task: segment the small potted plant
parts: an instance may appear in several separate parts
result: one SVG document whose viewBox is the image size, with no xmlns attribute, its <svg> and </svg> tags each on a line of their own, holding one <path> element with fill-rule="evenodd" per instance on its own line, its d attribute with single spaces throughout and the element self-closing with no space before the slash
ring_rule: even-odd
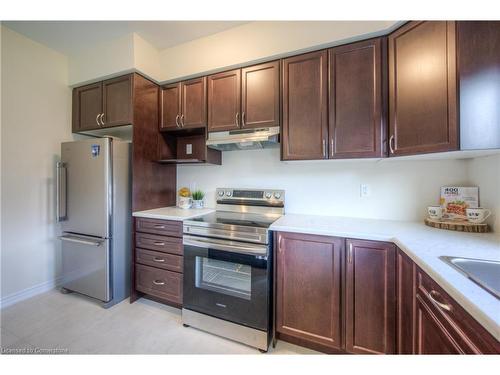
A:
<svg viewBox="0 0 500 375">
<path fill-rule="evenodd" d="M 203 208 L 204 204 L 203 197 L 204 199 L 204 192 L 200 190 L 196 190 L 192 192 L 192 198 L 193 208 Z"/>
</svg>

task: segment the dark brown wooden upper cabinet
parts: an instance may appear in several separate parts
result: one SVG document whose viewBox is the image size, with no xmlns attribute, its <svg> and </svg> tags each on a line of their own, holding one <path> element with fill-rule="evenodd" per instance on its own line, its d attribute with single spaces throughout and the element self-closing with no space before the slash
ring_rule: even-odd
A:
<svg viewBox="0 0 500 375">
<path fill-rule="evenodd" d="M 386 81 L 387 77 L 385 72 L 386 64 L 386 38 L 378 38 L 333 48 L 329 50 L 329 158 L 338 158 L 384 157 L 386 153 L 387 132 L 386 111 L 387 102 L 385 98 L 387 86 Z"/>
<path fill-rule="evenodd" d="M 208 131 L 226 131 L 240 129 L 241 119 L 240 99 L 241 95 L 241 69 L 237 69 L 208 76 Z"/>
<path fill-rule="evenodd" d="M 161 96 L 160 100 L 161 104 L 160 126 L 160 130 L 174 130 L 180 128 L 181 104 L 181 83 L 175 83 L 161 87 Z"/>
<path fill-rule="evenodd" d="M 207 81 L 206 77 L 201 77 L 181 82 L 181 115 L 179 121 L 182 128 L 197 128 L 206 127 L 207 121 L 207 87 L 206 83 Z"/>
<path fill-rule="evenodd" d="M 294 338 L 321 345 L 321 349 L 342 349 L 341 288 L 341 272 L 343 253 L 343 238 L 279 232 L 278 237 L 277 255 L 276 306 L 276 328 L 278 333 Z"/>
<path fill-rule="evenodd" d="M 396 349 L 396 249 L 394 244 L 375 241 L 357 240 L 347 239 L 346 244 L 347 255 L 345 297 L 346 350 L 351 353 L 393 354 Z"/>
<path fill-rule="evenodd" d="M 410 22 L 389 35 L 389 110 L 390 136 L 389 141 L 390 155 L 403 155 L 458 150 L 458 142 L 456 63 L 456 25 L 454 21 L 425 21 L 423 22 Z"/>
<path fill-rule="evenodd" d="M 103 115 L 101 118 L 102 127 L 107 127 L 125 125 L 133 123 L 132 94 L 133 89 L 132 76 L 131 74 L 107 80 L 102 82 L 103 102 Z"/>
<path fill-rule="evenodd" d="M 458 49 L 457 47 L 460 103 L 460 141 L 462 150 L 500 148 L 500 21 L 459 21 L 457 26 L 458 38 Z"/>
<path fill-rule="evenodd" d="M 72 126 L 73 132 L 85 131 L 124 125 L 133 124 L 133 94 L 134 74 L 126 75 L 85 86 L 79 87 L 73 89 L 73 122 Z"/>
<path fill-rule="evenodd" d="M 291 160 L 327 159 L 328 117 L 327 113 L 328 75 L 327 61 L 328 55 L 326 50 L 285 58 L 282 63 L 283 126 L 282 143 L 282 160 Z"/>
<path fill-rule="evenodd" d="M 275 126 L 279 126 L 280 122 L 280 98 L 279 75 L 279 60 L 242 69 L 242 76 L 241 117 L 241 128 L 254 128 Z"/>
<path fill-rule="evenodd" d="M 97 83 L 75 88 L 73 89 L 72 122 L 72 131 L 76 132 L 84 130 L 93 129 L 100 127 L 99 119 L 102 114 L 102 82 L 97 82 Z"/>
</svg>

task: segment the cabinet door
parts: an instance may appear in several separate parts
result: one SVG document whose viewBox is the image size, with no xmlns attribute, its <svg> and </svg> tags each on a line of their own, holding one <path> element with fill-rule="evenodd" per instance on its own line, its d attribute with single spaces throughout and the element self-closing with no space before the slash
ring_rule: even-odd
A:
<svg viewBox="0 0 500 375">
<path fill-rule="evenodd" d="M 161 109 L 160 130 L 174 130 L 180 128 L 181 104 L 181 83 L 175 83 L 162 87 L 161 92 Z"/>
<path fill-rule="evenodd" d="M 181 114 L 180 123 L 182 128 L 195 128 L 206 127 L 207 117 L 207 100 L 206 77 L 202 77 L 182 82 L 181 87 Z"/>
<path fill-rule="evenodd" d="M 208 131 L 224 131 L 240 129 L 240 118 L 241 114 L 240 107 L 241 85 L 241 70 L 238 69 L 208 76 Z"/>
<path fill-rule="evenodd" d="M 254 128 L 274 126 L 279 126 L 279 111 L 280 107 L 279 98 L 280 93 L 279 82 L 279 60 L 242 69 L 242 117 L 241 126 L 247 128 Z"/>
<path fill-rule="evenodd" d="M 346 351 L 353 353 L 385 353 L 390 354 L 395 352 L 396 336 L 396 284 L 395 273 L 396 259 L 395 246 L 390 243 L 347 239 L 346 244 L 347 252 L 345 296 L 346 332 Z"/>
<path fill-rule="evenodd" d="M 102 82 L 103 91 L 103 110 L 104 116 L 102 117 L 103 127 L 108 127 L 122 125 L 132 124 L 133 122 L 132 98 L 133 84 L 132 74 L 104 81 Z"/>
<path fill-rule="evenodd" d="M 72 110 L 73 115 L 72 126 L 72 131 L 75 132 L 91 129 L 95 129 L 100 127 L 100 123 L 98 122 L 98 118 L 102 113 L 102 82 L 92 84 L 75 88 L 73 89 Z"/>
<path fill-rule="evenodd" d="M 415 298 L 415 269 L 413 261 L 400 250 L 398 248 L 397 257 L 397 354 L 413 354 L 413 318 Z"/>
<path fill-rule="evenodd" d="M 457 99 L 455 41 L 455 21 L 426 21 L 424 22 L 411 22 L 397 30 L 389 36 L 389 84 L 390 146 L 392 155 L 403 155 L 456 150 L 458 146 Z"/>
<path fill-rule="evenodd" d="M 283 59 L 283 119 L 282 160 L 291 160 L 323 159 L 327 157 L 326 145 L 328 136 L 327 101 L 328 80 L 327 57 L 327 50 L 315 52 Z"/>
<path fill-rule="evenodd" d="M 329 158 L 344 158 L 383 157 L 386 133 L 385 102 L 382 90 L 385 86 L 383 82 L 383 45 L 385 39 L 379 38 L 329 49 L 329 69 L 330 75 L 329 94 L 329 147 Z"/>
<path fill-rule="evenodd" d="M 277 332 L 332 348 L 341 348 L 341 311 L 340 307 L 341 279 L 341 263 L 343 248 L 341 239 L 332 237 L 318 236 L 279 232 L 278 237 L 277 262 Z"/>
<path fill-rule="evenodd" d="M 415 344 L 415 354 L 459 354 L 463 353 L 456 342 L 452 338 L 426 303 L 417 294 L 416 305 L 416 321 Z"/>
<path fill-rule="evenodd" d="M 458 45 L 457 52 L 458 58 L 460 105 L 460 141 L 462 150 L 500 148 L 500 21 L 459 21 L 457 26 L 458 38 Z"/>
</svg>

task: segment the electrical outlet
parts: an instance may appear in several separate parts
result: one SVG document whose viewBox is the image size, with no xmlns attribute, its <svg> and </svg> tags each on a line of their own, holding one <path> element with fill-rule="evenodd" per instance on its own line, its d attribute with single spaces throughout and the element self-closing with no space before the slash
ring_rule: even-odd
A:
<svg viewBox="0 0 500 375">
<path fill-rule="evenodd" d="M 360 197 L 367 197 L 371 195 L 370 185 L 366 184 L 361 184 L 360 187 Z"/>
</svg>

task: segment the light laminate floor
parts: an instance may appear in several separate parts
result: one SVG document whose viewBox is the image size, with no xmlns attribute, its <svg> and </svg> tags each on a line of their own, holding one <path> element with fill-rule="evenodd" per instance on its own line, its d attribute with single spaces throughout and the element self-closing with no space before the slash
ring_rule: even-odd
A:
<svg viewBox="0 0 500 375">
<path fill-rule="evenodd" d="M 62 294 L 57 291 L 52 291 L 1 310 L 1 338 L 0 345 L 3 353 L 12 353 L 12 349 L 25 349 L 32 351 L 60 349 L 62 353 L 77 354 L 260 354 L 257 350 L 235 342 L 191 328 L 182 327 L 180 310 L 145 299 L 141 299 L 131 305 L 128 299 L 108 309 L 104 309 L 89 299 L 76 294 Z M 268 354 L 313 354 L 317 352 L 279 341 L 275 349 L 270 348 Z"/>
</svg>

